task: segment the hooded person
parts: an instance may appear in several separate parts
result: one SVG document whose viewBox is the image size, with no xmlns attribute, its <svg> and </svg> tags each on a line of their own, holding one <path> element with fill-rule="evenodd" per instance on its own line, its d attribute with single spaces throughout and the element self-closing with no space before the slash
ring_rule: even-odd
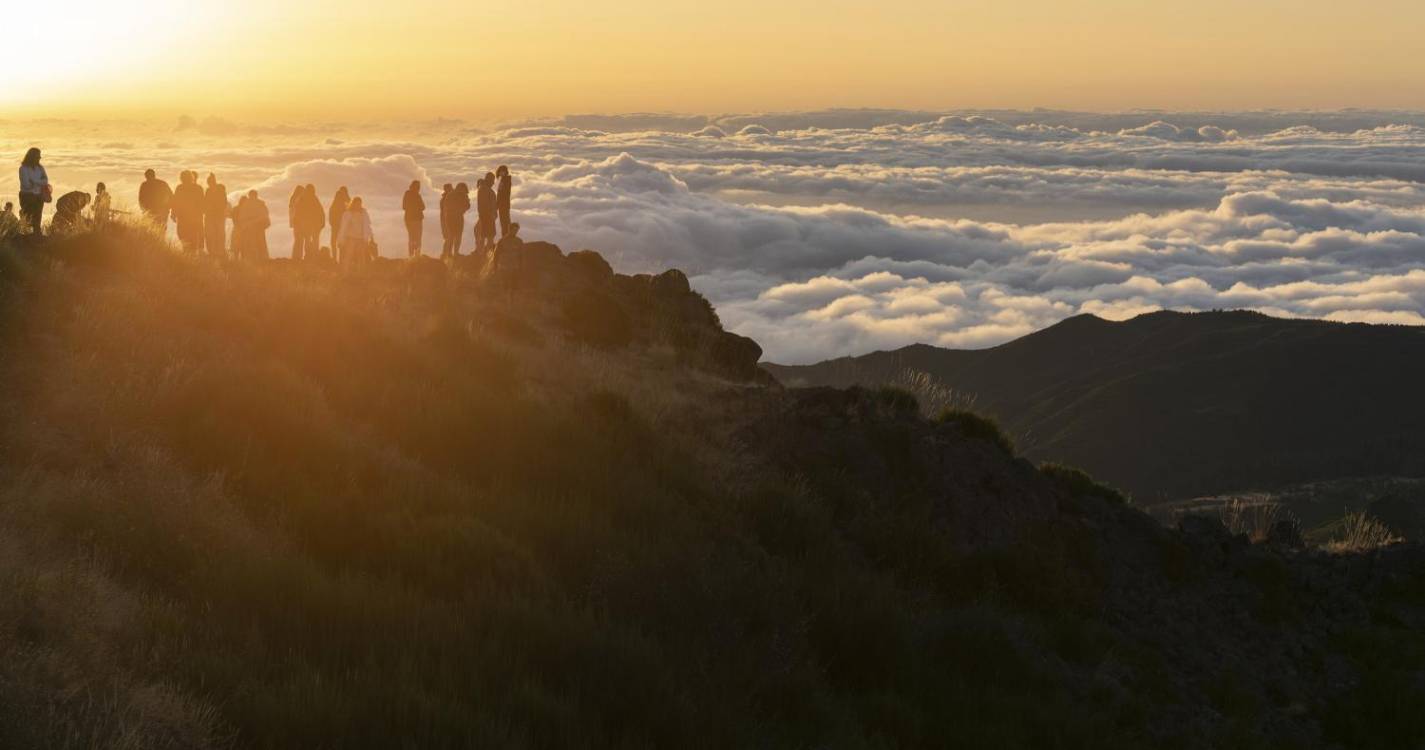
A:
<svg viewBox="0 0 1425 750">
<path fill-rule="evenodd" d="M 350 203 L 350 197 L 347 187 L 343 186 L 337 190 L 328 209 L 329 224 L 331 235 L 331 251 L 333 259 L 337 258 L 339 250 L 339 234 L 344 214 Z"/>
<path fill-rule="evenodd" d="M 402 206 L 408 237 L 408 257 L 415 257 L 421 253 L 425 205 L 421 192 L 421 184 L 419 180 L 413 181 L 403 197 Z"/>
<path fill-rule="evenodd" d="M 63 232 L 79 226 L 82 221 L 81 213 L 90 202 L 91 198 L 89 194 L 79 191 L 72 191 L 60 197 L 56 202 L 56 211 L 51 223 L 51 232 Z"/>
<path fill-rule="evenodd" d="M 149 219 L 157 225 L 162 232 L 166 234 L 173 192 L 167 182 L 157 178 L 154 170 L 150 169 L 145 172 L 145 180 L 141 185 L 139 191 L 139 204 L 141 209 Z"/>
<path fill-rule="evenodd" d="M 207 186 L 204 197 L 204 245 L 209 256 L 226 257 L 227 244 L 226 225 L 230 210 L 225 186 L 219 183 L 215 175 L 211 173 L 207 176 Z"/>
<path fill-rule="evenodd" d="M 170 202 L 171 211 L 176 225 L 177 234 L 184 251 L 188 253 L 196 253 L 202 248 L 204 235 L 203 221 L 205 205 L 205 197 L 202 188 L 198 185 L 196 172 L 185 171 L 180 174 L 180 185 L 174 192 Z"/>
<path fill-rule="evenodd" d="M 477 183 L 477 196 L 476 203 L 477 213 L 476 236 L 476 251 L 493 251 L 497 217 L 497 196 L 494 189 L 496 178 L 493 173 L 488 173 Z"/>
<path fill-rule="evenodd" d="M 508 166 L 501 165 L 497 168 L 496 173 L 498 179 L 497 198 L 497 207 L 499 219 L 501 239 L 509 233 L 511 224 L 511 205 L 512 179 Z"/>
<path fill-rule="evenodd" d="M 353 267 L 361 265 L 369 258 L 374 237 L 370 217 L 364 206 L 360 197 L 355 197 L 343 217 L 338 240 L 340 246 L 341 264 Z"/>
<path fill-rule="evenodd" d="M 446 250 L 442 256 L 460 257 L 460 249 L 462 244 L 465 221 L 465 214 L 471 209 L 471 203 L 468 185 L 464 182 L 457 184 L 449 202 L 449 233 L 446 239 Z"/>
<path fill-rule="evenodd" d="M 235 223 L 240 224 L 243 240 L 243 258 L 250 260 L 265 260 L 269 257 L 266 232 L 270 225 L 270 214 L 267 204 L 260 199 L 258 191 L 249 190 L 240 217 L 235 215 Z"/>
</svg>

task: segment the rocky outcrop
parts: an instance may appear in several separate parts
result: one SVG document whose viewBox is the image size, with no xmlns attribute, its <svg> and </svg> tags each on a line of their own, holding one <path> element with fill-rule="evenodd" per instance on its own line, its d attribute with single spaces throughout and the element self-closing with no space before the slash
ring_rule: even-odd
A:
<svg viewBox="0 0 1425 750">
<path fill-rule="evenodd" d="M 615 273 L 609 263 L 596 251 L 582 250 L 567 254 L 548 242 L 529 242 L 506 256 L 469 261 L 480 264 L 477 274 L 481 284 L 490 290 L 505 290 L 521 296 L 535 296 L 556 302 L 555 323 L 569 340 L 601 349 L 618 350 L 629 346 L 663 344 L 670 346 L 683 364 L 741 382 L 770 384 L 776 382 L 759 367 L 762 349 L 754 340 L 725 331 L 710 303 L 694 290 L 684 272 L 674 269 L 655 275 L 628 275 Z"/>
</svg>

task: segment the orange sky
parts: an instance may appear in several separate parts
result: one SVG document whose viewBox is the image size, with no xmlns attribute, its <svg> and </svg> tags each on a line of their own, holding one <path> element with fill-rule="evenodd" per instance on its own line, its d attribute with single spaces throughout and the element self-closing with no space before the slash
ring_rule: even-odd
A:
<svg viewBox="0 0 1425 750">
<path fill-rule="evenodd" d="M 1162 2 L 1158 0 L 810 0 L 693 2 L 654 0 L 590 3 L 585 0 L 482 4 L 444 0 L 252 0 L 242 3 L 76 1 L 24 3 L 6 12 L 16 22 L 0 49 L 7 84 L 0 88 L 0 114 L 93 115 L 182 114 L 295 118 L 452 116 L 487 120 L 580 112 L 667 111 L 710 112 L 838 107 L 1256 108 L 1425 107 L 1425 56 L 1417 54 L 1415 37 L 1425 21 L 1425 3 L 1390 0 L 1299 0 Z"/>
</svg>

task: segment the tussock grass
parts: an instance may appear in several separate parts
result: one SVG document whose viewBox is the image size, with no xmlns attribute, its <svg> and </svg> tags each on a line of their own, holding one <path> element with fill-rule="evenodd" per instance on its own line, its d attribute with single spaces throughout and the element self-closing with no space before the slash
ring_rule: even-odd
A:
<svg viewBox="0 0 1425 750">
<path fill-rule="evenodd" d="M 1218 509 L 1219 518 L 1230 533 L 1237 535 L 1245 535 L 1252 543 L 1259 543 L 1267 540 L 1273 528 L 1280 522 L 1286 522 L 1296 527 L 1299 536 L 1301 524 L 1289 509 L 1272 499 L 1270 495 L 1251 495 L 1240 497 L 1234 497 Z"/>
<path fill-rule="evenodd" d="M 927 418 L 933 418 L 949 410 L 971 412 L 975 411 L 976 396 L 952 389 L 929 373 L 911 368 L 904 368 L 886 385 L 908 392 L 916 398 L 923 415 Z"/>
<path fill-rule="evenodd" d="M 941 412 L 935 419 L 939 424 L 953 426 L 960 430 L 965 436 L 990 443 L 1008 455 L 1015 455 L 1015 447 L 1013 442 L 994 419 L 977 413 L 958 409 L 948 409 Z"/>
<path fill-rule="evenodd" d="M 1327 543 L 1326 548 L 1333 552 L 1359 552 L 1368 551 L 1398 543 L 1402 540 L 1397 536 L 1383 523 L 1363 511 L 1345 514 L 1340 523 L 1334 539 Z"/>
</svg>

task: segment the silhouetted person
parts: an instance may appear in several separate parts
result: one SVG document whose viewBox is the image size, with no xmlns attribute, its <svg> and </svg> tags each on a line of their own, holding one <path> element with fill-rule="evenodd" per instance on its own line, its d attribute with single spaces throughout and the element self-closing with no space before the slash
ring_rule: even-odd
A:
<svg viewBox="0 0 1425 750">
<path fill-rule="evenodd" d="M 331 246 L 331 252 L 334 260 L 338 257 L 339 249 L 339 233 L 341 228 L 343 216 L 349 205 L 350 201 L 348 190 L 344 185 L 338 189 L 328 210 L 329 224 L 332 239 Z"/>
<path fill-rule="evenodd" d="M 353 267 L 361 265 L 371 256 L 371 248 L 374 238 L 369 214 L 364 208 L 361 198 L 356 196 L 352 201 L 342 220 L 339 236 L 341 263 Z"/>
<path fill-rule="evenodd" d="M 476 203 L 477 213 L 476 236 L 476 252 L 482 252 L 493 251 L 497 217 L 497 198 L 494 188 L 496 178 L 493 173 L 488 173 L 477 183 L 477 194 Z"/>
<path fill-rule="evenodd" d="M 446 240 L 446 247 L 441 256 L 460 257 L 460 249 L 462 244 L 465 219 L 465 215 L 471 207 L 468 184 L 462 182 L 457 185 L 450 198 L 448 207 L 449 217 L 449 230 Z"/>
<path fill-rule="evenodd" d="M 246 247 L 246 238 L 243 233 L 243 225 L 242 218 L 250 201 L 246 195 L 242 195 L 231 211 L 230 215 L 233 223 L 233 227 L 230 241 L 232 253 L 237 260 L 243 260 Z"/>
<path fill-rule="evenodd" d="M 27 226 L 33 235 L 40 236 L 41 232 L 44 204 L 52 201 L 52 188 L 49 182 L 46 171 L 41 164 L 41 151 L 37 148 L 31 148 L 26 152 L 19 169 L 19 185 L 20 217 L 23 225 Z"/>
<path fill-rule="evenodd" d="M 403 197 L 402 205 L 408 237 L 408 257 L 414 257 L 420 254 L 422 241 L 425 205 L 421 192 L 421 181 L 413 181 Z"/>
<path fill-rule="evenodd" d="M 105 183 L 99 182 L 96 187 L 92 208 L 93 220 L 96 228 L 101 229 L 107 225 L 111 217 L 112 210 L 111 203 L 111 195 L 107 190 Z"/>
<path fill-rule="evenodd" d="M 454 185 L 447 183 L 443 186 L 441 198 L 439 202 L 440 224 L 442 239 L 442 248 L 441 257 L 445 257 L 448 252 L 450 241 L 451 220 L 450 215 L 450 205 L 454 192 Z"/>
<path fill-rule="evenodd" d="M 2 238 L 18 232 L 20 225 L 20 221 L 15 212 L 14 203 L 7 201 L 4 205 L 3 210 L 0 210 L 0 238 Z"/>
<path fill-rule="evenodd" d="M 512 179 L 508 167 L 502 165 L 497 168 L 496 173 L 498 178 L 497 199 L 497 207 L 500 225 L 500 234 L 502 238 L 508 233 L 511 225 L 510 215 L 511 205 Z"/>
<path fill-rule="evenodd" d="M 219 184 L 215 175 L 210 173 L 207 178 L 207 188 L 204 195 L 204 223 L 205 245 L 208 255 L 225 258 L 227 249 L 226 224 L 230 211 L 225 185 Z"/>
<path fill-rule="evenodd" d="M 141 184 L 139 192 L 139 201 L 140 207 L 150 220 L 156 224 L 162 234 L 166 234 L 173 192 L 167 182 L 157 178 L 154 170 L 150 169 L 145 172 L 145 181 Z"/>
<path fill-rule="evenodd" d="M 82 222 L 82 211 L 89 205 L 91 198 L 89 194 L 81 191 L 72 191 L 60 197 L 56 202 L 56 211 L 51 226 L 51 233 L 62 233 L 80 226 Z"/>
<path fill-rule="evenodd" d="M 292 194 L 289 199 L 288 212 L 289 227 L 292 232 L 293 241 L 291 255 L 292 260 L 301 260 L 303 256 L 303 250 L 305 243 L 305 237 L 299 226 L 299 204 L 305 193 L 304 186 L 300 185 L 295 186 Z"/>
<path fill-rule="evenodd" d="M 183 171 L 180 175 L 180 184 L 173 194 L 170 204 L 170 209 L 176 225 L 177 235 L 185 253 L 195 254 L 202 248 L 204 233 L 203 221 L 205 205 L 204 193 L 197 181 L 197 173 L 192 171 Z"/>
<path fill-rule="evenodd" d="M 309 184 L 305 187 L 303 195 L 298 201 L 299 227 L 303 234 L 304 242 L 304 257 L 308 260 L 315 260 L 320 252 L 320 239 L 322 232 L 326 225 L 326 212 L 321 203 L 314 185 Z"/>
<path fill-rule="evenodd" d="M 250 190 L 243 205 L 240 216 L 235 215 L 235 223 L 240 225 L 243 245 L 242 256 L 249 260 L 267 260 L 268 250 L 266 231 L 270 226 L 270 212 L 265 202 L 261 200 L 256 190 Z"/>
</svg>

